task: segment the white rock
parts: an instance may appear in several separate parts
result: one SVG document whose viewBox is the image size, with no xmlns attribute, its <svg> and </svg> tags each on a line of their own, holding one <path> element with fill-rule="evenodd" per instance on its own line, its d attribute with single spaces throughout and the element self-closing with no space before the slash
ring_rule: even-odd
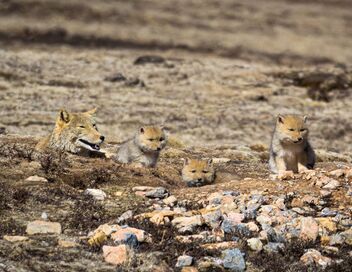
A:
<svg viewBox="0 0 352 272">
<path fill-rule="evenodd" d="M 183 256 L 179 256 L 177 260 L 176 267 L 180 267 L 189 266 L 191 265 L 193 261 L 193 257 L 186 255 L 181 255 Z"/>
<path fill-rule="evenodd" d="M 31 182 L 48 182 L 48 180 L 46 178 L 35 175 L 36 176 L 31 176 L 26 179 L 26 181 Z"/>
<path fill-rule="evenodd" d="M 173 196 L 170 196 L 163 200 L 163 202 L 167 205 L 173 206 L 177 201 L 177 198 L 176 197 L 172 195 Z"/>
<path fill-rule="evenodd" d="M 99 189 L 86 189 L 85 191 L 85 195 L 86 194 L 93 196 L 94 199 L 99 200 L 104 200 L 106 197 L 107 196 L 106 193 Z"/>
<path fill-rule="evenodd" d="M 331 179 L 327 184 L 323 186 L 323 189 L 328 189 L 333 190 L 339 187 L 340 186 L 340 182 L 334 179 Z"/>
<path fill-rule="evenodd" d="M 251 238 L 247 240 L 247 243 L 251 250 L 256 251 L 261 251 L 263 248 L 263 244 L 259 238 Z"/>
<path fill-rule="evenodd" d="M 50 234 L 48 233 L 55 234 L 61 234 L 61 225 L 59 224 L 61 223 L 36 220 L 28 223 L 27 226 L 26 230 L 27 234 L 31 235 L 36 234 Z"/>
</svg>

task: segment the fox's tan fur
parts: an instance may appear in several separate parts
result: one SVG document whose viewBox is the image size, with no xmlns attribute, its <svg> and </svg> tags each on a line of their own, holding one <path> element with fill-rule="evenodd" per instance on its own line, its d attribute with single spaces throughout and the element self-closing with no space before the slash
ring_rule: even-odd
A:
<svg viewBox="0 0 352 272">
<path fill-rule="evenodd" d="M 302 171 L 313 168 L 315 163 L 315 153 L 308 140 L 307 116 L 301 117 L 297 115 L 279 115 L 277 118 L 276 125 L 273 133 L 270 150 L 270 157 L 269 164 L 270 168 L 273 173 L 281 173 L 285 171 L 292 171 L 296 173 Z"/>
<path fill-rule="evenodd" d="M 96 109 L 90 111 L 81 113 L 70 113 L 65 110 L 60 110 L 56 122 L 54 129 L 50 135 L 44 138 L 37 144 L 36 149 L 42 151 L 48 148 L 71 152 L 76 154 L 83 153 L 87 154 L 90 151 L 99 151 L 100 145 L 104 140 L 105 137 L 99 132 L 98 132 L 94 116 Z"/>
<path fill-rule="evenodd" d="M 200 186 L 212 183 L 214 181 L 215 177 L 215 171 L 212 160 L 210 160 L 185 159 L 184 164 L 182 171 L 182 178 L 185 183 L 190 187 L 196 186 Z"/>
<path fill-rule="evenodd" d="M 139 163 L 144 166 L 151 167 L 155 167 L 157 163 L 159 156 L 160 152 L 166 145 L 167 141 L 167 137 L 165 132 L 163 128 L 158 126 L 144 126 L 139 129 L 134 138 L 126 142 L 119 148 L 116 158 L 119 162 L 124 163 Z"/>
</svg>

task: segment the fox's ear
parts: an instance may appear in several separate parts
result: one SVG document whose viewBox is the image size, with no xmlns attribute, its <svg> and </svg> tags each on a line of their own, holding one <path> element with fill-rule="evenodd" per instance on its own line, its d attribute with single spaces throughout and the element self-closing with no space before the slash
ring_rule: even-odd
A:
<svg viewBox="0 0 352 272">
<path fill-rule="evenodd" d="M 144 134 L 145 131 L 143 127 L 142 126 L 139 130 L 141 134 Z"/>
<path fill-rule="evenodd" d="M 208 159 L 207 164 L 208 162 L 208 164 L 210 167 L 213 163 L 213 159 Z"/>
<path fill-rule="evenodd" d="M 183 161 L 184 166 L 188 164 L 189 163 L 189 159 L 188 158 L 184 158 Z"/>
<path fill-rule="evenodd" d="M 280 114 L 278 114 L 277 119 L 278 122 L 283 123 L 284 123 L 284 117 Z"/>
<path fill-rule="evenodd" d="M 303 120 L 305 124 L 306 123 L 308 119 L 308 116 L 303 116 Z"/>
<path fill-rule="evenodd" d="M 95 108 L 91 110 L 86 112 L 86 113 L 90 115 L 94 115 L 96 113 L 97 109 L 97 107 L 95 107 Z"/>
<path fill-rule="evenodd" d="M 69 113 L 65 109 L 61 109 L 59 113 L 60 122 L 61 121 L 65 123 L 68 123 L 70 121 L 71 117 Z"/>
</svg>

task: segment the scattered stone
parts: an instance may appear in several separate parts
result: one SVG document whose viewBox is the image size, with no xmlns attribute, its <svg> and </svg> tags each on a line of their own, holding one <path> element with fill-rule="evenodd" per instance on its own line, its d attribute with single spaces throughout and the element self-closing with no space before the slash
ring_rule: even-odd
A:
<svg viewBox="0 0 352 272">
<path fill-rule="evenodd" d="M 251 238 L 247 240 L 247 243 L 251 250 L 255 251 L 259 251 L 258 252 L 262 250 L 263 249 L 263 245 L 260 239 L 258 238 Z"/>
<path fill-rule="evenodd" d="M 156 187 L 146 186 L 135 186 L 137 187 L 133 187 L 132 190 L 134 192 L 141 191 L 146 192 L 154 189 Z"/>
<path fill-rule="evenodd" d="M 328 217 L 335 216 L 337 213 L 337 211 L 332 210 L 326 207 L 327 208 L 322 209 L 320 213 L 320 216 L 324 217 Z"/>
<path fill-rule="evenodd" d="M 352 227 L 349 227 L 351 228 L 347 230 L 341 233 L 340 233 L 342 237 L 344 237 L 345 242 L 349 245 L 352 246 Z"/>
<path fill-rule="evenodd" d="M 86 189 L 85 192 L 85 194 L 91 195 L 94 199 L 99 200 L 104 200 L 106 197 L 107 196 L 106 193 L 99 189 Z"/>
<path fill-rule="evenodd" d="M 263 248 L 265 252 L 270 253 L 274 253 L 284 250 L 284 245 L 283 243 L 269 242 L 270 243 L 266 244 Z"/>
<path fill-rule="evenodd" d="M 61 225 L 59 224 L 61 223 L 36 220 L 37 221 L 33 221 L 27 224 L 26 233 L 30 235 L 39 234 L 61 234 Z"/>
<path fill-rule="evenodd" d="M 22 242 L 28 240 L 29 240 L 29 238 L 25 236 L 13 236 L 5 235 L 4 234 L 3 239 L 10 242 Z"/>
<path fill-rule="evenodd" d="M 306 240 L 310 240 L 315 241 L 318 235 L 319 231 L 319 227 L 315 219 L 311 217 L 303 217 L 301 218 L 300 231 L 300 238 Z"/>
<path fill-rule="evenodd" d="M 339 187 L 340 187 L 340 182 L 334 179 L 331 179 L 327 184 L 322 187 L 324 189 L 334 190 Z"/>
<path fill-rule="evenodd" d="M 257 222 L 261 225 L 271 225 L 272 223 L 272 218 L 269 216 L 263 215 L 259 215 L 256 219 Z"/>
<path fill-rule="evenodd" d="M 202 217 L 204 221 L 204 222 L 212 228 L 215 228 L 219 226 L 219 222 L 221 221 L 222 217 L 222 213 L 220 209 L 216 209 L 218 210 L 208 212 L 203 214 L 202 213 Z"/>
<path fill-rule="evenodd" d="M 330 232 L 335 232 L 337 229 L 336 223 L 334 222 L 333 222 L 332 218 L 326 217 L 322 218 L 316 218 L 317 222 L 318 220 L 319 225 L 325 229 Z"/>
<path fill-rule="evenodd" d="M 331 254 L 338 253 L 339 251 L 338 247 L 330 246 L 324 246 L 323 249 L 323 253 Z"/>
<path fill-rule="evenodd" d="M 183 267 L 192 265 L 193 259 L 193 257 L 186 255 L 181 255 L 183 256 L 179 256 L 177 260 L 176 267 Z"/>
<path fill-rule="evenodd" d="M 48 180 L 46 178 L 35 175 L 33 176 L 28 177 L 25 181 L 30 182 L 32 182 L 37 183 L 35 182 L 41 183 L 48 182 Z"/>
<path fill-rule="evenodd" d="M 103 231 L 104 232 L 106 236 L 110 236 L 111 234 L 112 233 L 116 231 L 121 228 L 119 225 L 115 224 L 111 225 L 107 224 L 102 224 L 104 225 L 100 225 L 91 235 L 88 236 L 91 236 L 100 231 Z"/>
<path fill-rule="evenodd" d="M 225 271 L 223 267 L 222 266 L 222 260 L 217 258 L 211 257 L 205 257 L 198 261 L 198 271 L 203 272 L 223 271 Z"/>
<path fill-rule="evenodd" d="M 58 242 L 59 247 L 66 248 L 71 248 L 79 246 L 80 245 L 73 241 L 59 239 Z"/>
<path fill-rule="evenodd" d="M 337 170 L 330 171 L 329 174 L 333 176 L 338 178 L 344 176 L 345 174 L 345 170 L 343 169 L 335 169 Z"/>
<path fill-rule="evenodd" d="M 208 198 L 209 204 L 212 205 L 220 205 L 221 203 L 221 202 L 223 195 L 221 193 L 217 192 L 210 194 L 210 196 Z"/>
<path fill-rule="evenodd" d="M 247 228 L 248 228 L 250 232 L 255 233 L 259 232 L 259 228 L 258 225 L 253 222 L 249 222 L 245 224 Z"/>
<path fill-rule="evenodd" d="M 133 213 L 132 210 L 129 210 L 120 215 L 118 219 L 117 218 L 117 223 L 120 223 L 132 218 L 133 217 Z"/>
<path fill-rule="evenodd" d="M 104 245 L 102 249 L 103 249 L 103 255 L 106 262 L 115 265 L 120 265 L 124 263 L 128 260 L 129 251 L 129 247 L 125 245 L 113 246 L 108 246 Z"/>
<path fill-rule="evenodd" d="M 137 248 L 138 246 L 138 240 L 136 235 L 132 233 L 126 232 L 125 233 L 121 233 L 118 235 L 114 236 L 114 242 L 118 244 L 125 244 L 133 248 Z"/>
<path fill-rule="evenodd" d="M 114 241 L 119 242 L 125 241 L 126 237 L 128 237 L 129 234 L 134 234 L 137 238 L 138 242 L 151 242 L 151 236 L 148 234 L 143 230 L 135 228 L 129 227 L 121 227 L 120 229 L 115 232 L 111 234 L 111 237 Z"/>
<path fill-rule="evenodd" d="M 46 212 L 43 212 L 41 215 L 41 219 L 46 220 L 44 221 L 48 220 L 48 216 Z"/>
<path fill-rule="evenodd" d="M 194 215 L 196 216 L 186 217 L 178 217 L 173 219 L 171 223 L 177 228 L 178 228 L 179 232 L 183 233 L 188 231 L 192 233 L 195 227 L 203 225 L 203 221 L 204 222 L 201 215 Z"/>
<path fill-rule="evenodd" d="M 325 257 L 318 251 L 314 249 L 308 249 L 306 253 L 305 254 L 301 256 L 300 260 L 303 264 L 308 265 L 314 264 L 322 267 L 325 268 L 332 263 L 332 261 L 329 257 Z"/>
<path fill-rule="evenodd" d="M 167 190 L 163 187 L 158 187 L 156 188 L 155 188 L 151 190 L 146 192 L 145 195 L 146 197 L 151 198 L 157 198 L 161 199 L 167 197 L 169 194 Z"/>
<path fill-rule="evenodd" d="M 200 246 L 208 250 L 220 250 L 231 249 L 239 246 L 239 243 L 235 241 L 224 241 L 226 242 L 212 243 L 208 243 Z"/>
<path fill-rule="evenodd" d="M 344 243 L 345 239 L 342 235 L 337 233 L 338 234 L 334 234 L 331 236 L 330 237 L 329 245 L 333 246 L 336 245 L 342 245 Z"/>
<path fill-rule="evenodd" d="M 243 254 L 239 249 L 229 249 L 222 251 L 222 255 L 223 267 L 229 270 L 230 271 L 240 272 L 241 271 L 245 271 L 246 267 L 246 264 L 244 259 Z"/>
<path fill-rule="evenodd" d="M 163 200 L 164 204 L 168 205 L 172 207 L 177 203 L 177 198 L 174 196 L 171 196 L 167 197 L 167 198 Z"/>
</svg>

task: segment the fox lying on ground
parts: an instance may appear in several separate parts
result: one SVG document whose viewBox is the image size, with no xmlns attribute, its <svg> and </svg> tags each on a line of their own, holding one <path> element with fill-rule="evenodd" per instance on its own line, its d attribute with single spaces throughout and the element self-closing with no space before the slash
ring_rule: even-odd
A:
<svg viewBox="0 0 352 272">
<path fill-rule="evenodd" d="M 48 148 L 56 149 L 78 154 L 82 153 L 86 154 L 90 151 L 100 151 L 100 146 L 103 142 L 105 138 L 100 132 L 98 132 L 96 123 L 94 119 L 94 116 L 96 109 L 90 111 L 81 113 L 70 113 L 65 110 L 60 110 L 56 122 L 55 127 L 51 134 L 43 139 L 37 144 L 36 149 L 42 151 Z"/>
<path fill-rule="evenodd" d="M 185 159 L 184 162 L 184 166 L 182 170 L 182 178 L 184 182 L 186 182 L 187 186 L 191 187 L 200 186 L 212 183 L 214 181 L 215 177 L 215 170 L 213 166 L 213 162 L 212 159 L 206 160 L 189 159 Z"/>
<path fill-rule="evenodd" d="M 144 166 L 151 167 L 155 167 L 157 163 L 159 156 L 161 150 L 166 146 L 167 140 L 166 134 L 163 127 L 155 126 L 144 126 L 139 129 L 134 138 L 124 143 L 119 149 L 116 156 L 117 161 L 121 163 L 129 163 L 133 162 L 142 164 Z"/>
<path fill-rule="evenodd" d="M 315 161 L 315 153 L 308 140 L 307 116 L 301 117 L 297 115 L 278 115 L 275 128 L 273 133 L 270 150 L 270 156 L 269 165 L 272 172 L 277 173 L 281 173 L 285 171 L 301 172 L 314 167 Z"/>
</svg>

